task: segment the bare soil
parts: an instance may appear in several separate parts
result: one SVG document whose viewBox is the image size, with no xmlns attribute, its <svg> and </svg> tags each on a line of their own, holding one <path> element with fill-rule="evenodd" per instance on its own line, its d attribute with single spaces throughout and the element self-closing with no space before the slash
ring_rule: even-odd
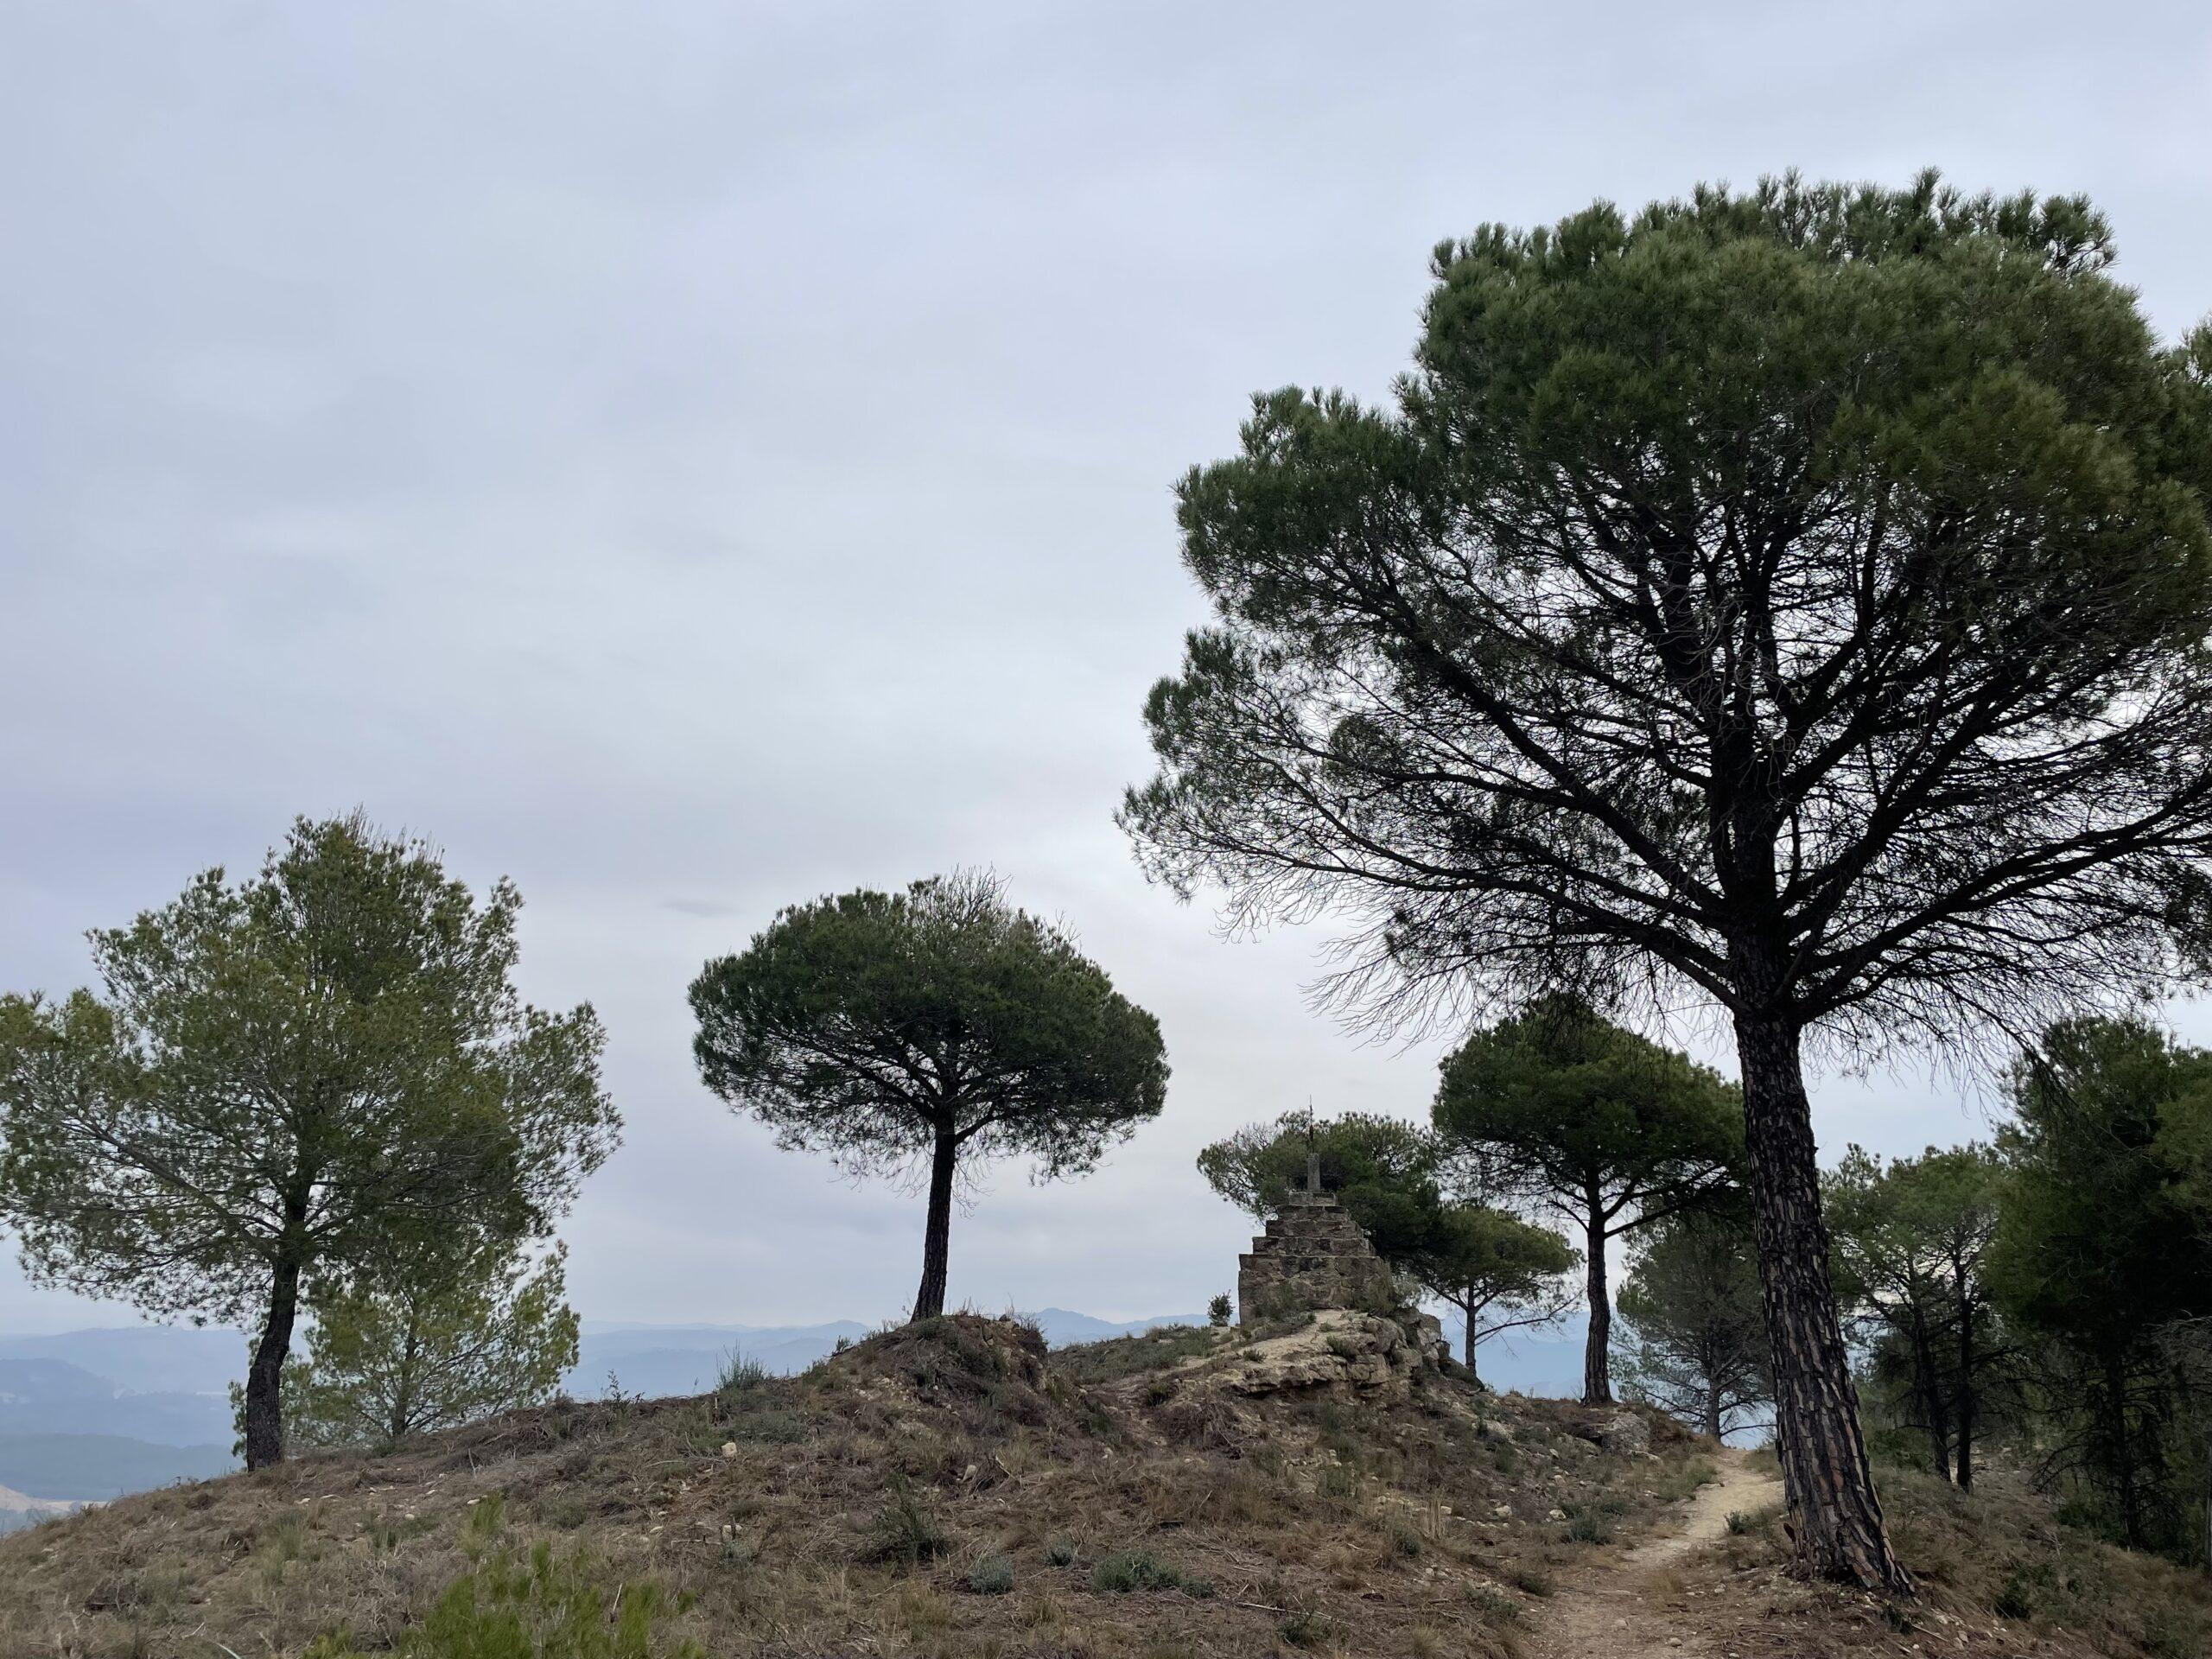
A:
<svg viewBox="0 0 2212 1659">
<path fill-rule="evenodd" d="M 1747 1516 L 1781 1503 L 1780 1482 L 1739 1451 L 1717 1452 L 1719 1478 L 1699 1490 L 1655 1535 L 1611 1557 L 1584 1566 L 1559 1589 L 1538 1625 L 1531 1651 L 1541 1659 L 1662 1659 L 1665 1656 L 1701 1656 L 1725 1652 L 1715 1643 L 1726 1637 L 1690 1597 L 1678 1568 L 1683 1559 L 1726 1536 L 1730 1515 Z"/>
</svg>

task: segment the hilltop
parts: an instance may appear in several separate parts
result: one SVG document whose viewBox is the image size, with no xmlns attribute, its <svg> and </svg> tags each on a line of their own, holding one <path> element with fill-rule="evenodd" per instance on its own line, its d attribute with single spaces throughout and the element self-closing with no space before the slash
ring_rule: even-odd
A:
<svg viewBox="0 0 2212 1659">
<path fill-rule="evenodd" d="M 1786 1577 L 1758 1466 L 1643 1412 L 1491 1395 L 1416 1351 L 1389 1320 L 1332 1312 L 1250 1332 L 1173 1327 L 1055 1352 L 1025 1323 L 959 1314 L 875 1336 L 789 1379 L 741 1370 L 697 1398 L 550 1404 L 431 1438 L 386 1455 L 310 1454 L 273 1469 L 137 1496 L 0 1541 L 0 1652 L 69 1659 L 236 1654 L 575 1655 L 1572 1655 L 1599 1635 L 1609 1651 L 1762 1655 L 1897 1651 L 2177 1654 L 2202 1605 L 2177 1571 L 2061 1534 L 2024 1495 L 1984 1502 L 1971 1523 L 1933 1494 L 1899 1507 L 1900 1537 L 1931 1579 L 1928 1600 L 1907 1614 Z M 532 1631 L 618 1632 L 615 1646 L 499 1646 L 505 1622 Z"/>
</svg>

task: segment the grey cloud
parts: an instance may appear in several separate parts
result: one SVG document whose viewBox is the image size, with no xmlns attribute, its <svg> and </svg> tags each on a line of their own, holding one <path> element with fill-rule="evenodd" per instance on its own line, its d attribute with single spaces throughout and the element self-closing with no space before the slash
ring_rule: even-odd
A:
<svg viewBox="0 0 2212 1659">
<path fill-rule="evenodd" d="M 1007 1170 L 954 1236 L 955 1295 L 1129 1316 L 1196 1305 L 1227 1282 L 1243 1228 L 1190 1168 L 1205 1140 L 1294 1103 L 1425 1112 L 1436 1048 L 1363 1046 L 1306 1009 L 1316 935 L 1234 945 L 1137 879 L 1109 814 L 1148 761 L 1135 710 L 1203 611 L 1177 563 L 1169 486 L 1185 466 L 1227 450 L 1251 390 L 1295 381 L 1381 395 L 1408 356 L 1430 245 L 1487 219 L 1523 222 L 1778 168 L 1895 178 L 1934 161 L 1966 183 L 2091 190 L 2116 217 L 2129 276 L 2169 333 L 2212 310 L 2210 25 L 2197 7 L 1878 3 L 1852 15 L 1766 6 L 880 5 L 675 3 L 645 7 L 12 7 L 0 21 L 0 190 L 11 207 L 0 285 L 0 986 L 66 988 L 86 972 L 80 933 L 166 898 L 202 865 L 251 866 L 293 814 L 353 808 L 432 835 L 473 882 L 512 873 L 526 894 L 524 981 L 537 1001 L 598 1004 L 630 1138 L 573 1217 L 571 1281 L 588 1315 L 768 1322 L 887 1315 L 909 1294 L 918 1206 L 786 1153 L 707 1096 L 690 1071 L 683 985 L 791 899 L 988 862 L 1026 905 L 1065 916 L 1124 988 L 1161 1015 L 1175 1071 L 1168 1112 L 1085 1184 L 1040 1190 Z M 1824 1086 L 1822 1130 L 1903 1148 L 1976 1130 L 1973 1107 L 1904 1060 L 1897 1081 Z M 81 1316 L 3 1273 L 0 1326 Z"/>
</svg>

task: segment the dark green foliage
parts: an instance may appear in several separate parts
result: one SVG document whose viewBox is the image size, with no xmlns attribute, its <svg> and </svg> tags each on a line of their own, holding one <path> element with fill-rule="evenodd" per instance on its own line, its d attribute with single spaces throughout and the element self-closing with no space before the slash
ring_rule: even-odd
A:
<svg viewBox="0 0 2212 1659">
<path fill-rule="evenodd" d="M 1590 1314 L 1584 1398 L 1609 1400 L 1610 1299 L 1605 1279 L 1606 1241 L 1719 1194 L 1744 1156 L 1740 1099 L 1737 1090 L 1687 1057 L 1646 1040 L 1603 1018 L 1578 998 L 1555 995 L 1535 1001 L 1513 1019 L 1474 1033 L 1445 1061 L 1433 1111 L 1438 1139 L 1449 1152 L 1480 1169 L 1484 1183 L 1538 1205 L 1582 1235 Z"/>
<path fill-rule="evenodd" d="M 1318 1162 L 1321 1189 L 1337 1198 L 1387 1259 L 1399 1255 L 1427 1224 L 1424 1211 L 1435 1191 L 1436 1149 L 1427 1135 L 1402 1120 L 1375 1114 L 1349 1113 L 1332 1119 L 1314 1119 L 1306 1113 L 1289 1112 L 1270 1123 L 1254 1124 L 1204 1148 L 1197 1158 L 1198 1171 L 1218 1194 L 1262 1221 L 1281 1208 L 1287 1196 L 1305 1187 L 1310 1158 Z"/>
<path fill-rule="evenodd" d="M 709 963 L 690 989 L 698 1029 L 694 1048 L 703 1079 L 719 1096 L 774 1127 L 782 1146 L 825 1150 L 854 1174 L 883 1173 L 918 1163 L 929 1172 L 929 1221 L 917 1319 L 943 1312 L 949 1217 L 957 1166 L 999 1155 L 1031 1159 L 1040 1179 L 1082 1173 L 1162 1107 L 1168 1071 L 1156 1020 L 1124 998 L 1061 931 L 1008 905 L 996 880 L 973 874 L 918 882 L 901 895 L 860 891 L 785 910 L 742 953 Z"/>
<path fill-rule="evenodd" d="M 210 869 L 171 905 L 91 938 L 107 997 L 0 997 L 0 1211 L 14 1226 L 32 1276 L 92 1294 L 127 1296 L 151 1313 L 248 1323 L 261 1332 L 246 1389 L 247 1458 L 258 1465 L 283 1455 L 278 1381 L 304 1285 L 346 1287 L 456 1237 L 510 1242 L 543 1236 L 616 1141 L 618 1117 L 598 1085 L 601 1028 L 588 1005 L 558 1016 L 524 1005 L 512 987 L 519 894 L 502 880 L 480 907 L 424 844 L 382 836 L 358 817 L 297 824 L 254 880 L 232 884 Z"/>
<path fill-rule="evenodd" d="M 653 1580 L 616 1580 L 582 1553 L 562 1557 L 541 1541 L 522 1554 L 504 1548 L 491 1553 L 442 1594 L 420 1624 L 409 1627 L 391 1649 L 377 1643 L 374 1650 L 400 1659 L 706 1659 L 697 1643 L 671 1635 L 669 1626 L 680 1611 L 675 1599 Z M 308 1648 L 303 1659 L 366 1659 L 348 1637 L 340 1633 L 320 1638 Z"/>
<path fill-rule="evenodd" d="M 1211 1299 L 1208 1308 L 1208 1321 L 1210 1325 L 1216 1328 L 1227 1327 L 1231 1322 L 1234 1311 L 1232 1300 L 1227 1293 L 1217 1294 Z"/>
<path fill-rule="evenodd" d="M 2062 1433 L 2053 1436 L 2058 1468 L 2086 1482 L 2087 1513 L 2129 1544 L 2158 1546 L 2202 1558 L 2209 1548 L 2201 1495 L 2212 1479 L 2212 1357 L 2206 1354 L 2202 1321 L 2212 1309 L 2212 1053 L 2178 1046 L 2143 1021 L 2083 1019 L 2054 1027 L 2015 1073 L 2016 1125 L 1999 1140 L 2012 1167 L 1987 1269 L 1993 1296 L 2031 1349 L 2031 1384 Z"/>
<path fill-rule="evenodd" d="M 2109 228 L 2084 200 L 1962 195 L 1929 174 L 1901 190 L 1773 179 L 1743 194 L 1712 188 L 1627 215 L 1606 202 L 1533 230 L 1492 225 L 1438 249 L 1414 366 L 1385 406 L 1289 389 L 1256 397 L 1236 455 L 1189 473 L 1179 492 L 1185 560 L 1216 610 L 1145 706 L 1159 768 L 1122 810 L 1147 872 L 1185 894 L 1217 883 L 1238 925 L 1326 914 L 1350 928 L 1336 995 L 1384 1024 L 1469 1007 L 1486 1015 L 1564 987 L 1645 1013 L 1702 1001 L 1735 1028 L 1786 1479 L 1804 1559 L 1818 1570 L 1893 1591 L 1909 1584 L 1888 1550 L 1857 1424 L 1826 1259 L 1802 1054 L 1808 1032 L 1841 1046 L 2037 1023 L 2073 1001 L 2158 995 L 2204 950 L 2212 879 L 2212 329 L 2164 347 L 2112 274 Z"/>
<path fill-rule="evenodd" d="M 340 1281 L 317 1298 L 307 1354 L 286 1364 L 283 1389 L 289 1429 L 299 1445 L 389 1447 L 407 1438 L 550 1399 L 577 1356 L 580 1322 L 565 1301 L 564 1249 L 535 1260 L 506 1240 L 468 1241 L 465 1236 L 383 1260 L 351 1281 Z"/>
<path fill-rule="evenodd" d="M 1491 1205 L 1461 1201 L 1443 1205 L 1406 1260 L 1405 1268 L 1426 1290 L 1457 1309 L 1463 1321 L 1462 1360 L 1471 1372 L 1476 1370 L 1479 1344 L 1510 1329 L 1553 1324 L 1573 1302 L 1571 1276 L 1580 1259 L 1558 1234 Z"/>
<path fill-rule="evenodd" d="M 1092 1587 L 1098 1592 L 1126 1593 L 1155 1590 L 1179 1591 L 1195 1599 L 1208 1599 L 1214 1593 L 1211 1581 L 1192 1576 L 1147 1550 L 1132 1549 L 1114 1553 L 1100 1561 L 1092 1572 Z"/>
<path fill-rule="evenodd" d="M 1629 1328 L 1619 1365 L 1630 1397 L 1651 1402 L 1717 1440 L 1770 1400 L 1770 1361 L 1749 1220 L 1738 1206 L 1684 1211 L 1662 1221 L 1642 1236 L 1619 1298 L 1619 1309 Z"/>
<path fill-rule="evenodd" d="M 1306 1182 L 1310 1161 L 1318 1166 L 1322 1190 L 1334 1195 L 1395 1270 L 1459 1310 L 1465 1323 L 1464 1360 L 1472 1370 L 1477 1344 L 1505 1330 L 1552 1321 L 1572 1298 L 1558 1281 L 1575 1266 L 1575 1255 L 1557 1236 L 1489 1205 L 1452 1199 L 1442 1184 L 1453 1172 L 1438 1140 L 1400 1119 L 1356 1112 L 1325 1121 L 1288 1112 L 1270 1123 L 1252 1125 L 1200 1151 L 1198 1167 L 1217 1192 L 1262 1219 Z"/>
<path fill-rule="evenodd" d="M 1876 1346 L 1872 1380 L 1883 1393 L 1892 1415 L 1923 1436 L 1933 1473 L 1971 1489 L 1976 1435 L 1986 1429 L 1989 1375 L 2002 1346 L 1985 1280 L 1985 1262 L 1999 1219 L 2003 1172 L 1995 1153 L 1986 1147 L 1929 1148 L 1920 1158 L 1885 1162 L 1853 1146 L 1824 1185 L 1839 1300 Z"/>
</svg>

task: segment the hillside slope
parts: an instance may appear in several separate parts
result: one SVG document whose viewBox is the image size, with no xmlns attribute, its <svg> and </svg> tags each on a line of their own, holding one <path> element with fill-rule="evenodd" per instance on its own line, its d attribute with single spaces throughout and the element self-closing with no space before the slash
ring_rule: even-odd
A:
<svg viewBox="0 0 2212 1659">
<path fill-rule="evenodd" d="M 582 1587 L 637 1611 L 662 1596 L 645 1652 L 808 1653 L 1270 1653 L 1287 1644 L 1324 1651 L 1357 1633 L 1363 1651 L 1503 1652 L 1559 1571 L 1649 1520 L 1695 1483 L 1698 1449 L 1677 1435 L 1650 1454 L 1608 1453 L 1589 1440 L 1606 1420 L 1562 1404 L 1500 1402 L 1443 1374 L 1409 1365 L 1381 1321 L 1316 1325 L 1255 1343 L 1236 1333 L 1171 1329 L 1048 1357 L 1033 1327 L 957 1315 L 868 1340 L 798 1378 L 764 1378 L 700 1399 L 550 1406 L 435 1438 L 389 1456 L 308 1455 L 276 1470 L 139 1496 L 0 1541 L 0 1624 L 10 1655 L 79 1656 L 298 1653 L 322 1637 L 327 1651 L 472 1652 L 423 1634 L 446 1597 L 555 1626 L 573 1615 Z"/>
<path fill-rule="evenodd" d="M 276 1470 L 141 1495 L 0 1540 L 0 1654 L 57 1659 L 276 1654 L 474 1659 L 480 1656 L 1082 1655 L 1143 1659 L 1286 1654 L 1565 1656 L 1559 1642 L 1648 1608 L 1682 1652 L 1764 1654 L 1893 1650 L 1907 1641 L 1872 1604 L 1791 1582 L 1779 1572 L 1771 1522 L 1744 1518 L 1721 1548 L 1623 1560 L 1641 1542 L 1683 1534 L 1686 1497 L 1739 1462 L 1647 1417 L 1491 1395 L 1412 1359 L 1393 1326 L 1357 1315 L 1327 1315 L 1259 1336 L 1174 1327 L 1049 1355 L 1032 1326 L 958 1315 L 872 1338 L 798 1378 L 753 1378 L 697 1399 L 554 1405 L 439 1436 L 386 1456 L 309 1455 Z M 1988 1616 L 1922 1651 L 2087 1653 L 2024 1620 Z M 1592 1613 L 1589 1598 L 1615 1593 L 1635 1573 L 1630 1600 Z"/>
</svg>

